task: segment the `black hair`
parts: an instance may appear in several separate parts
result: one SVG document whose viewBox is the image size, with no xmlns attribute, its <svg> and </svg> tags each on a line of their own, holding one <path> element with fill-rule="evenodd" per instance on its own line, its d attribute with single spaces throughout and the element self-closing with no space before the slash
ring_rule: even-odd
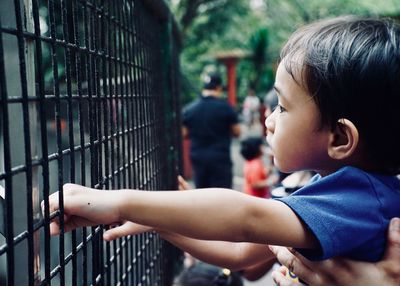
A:
<svg viewBox="0 0 400 286">
<path fill-rule="evenodd" d="M 242 278 L 240 274 L 236 272 L 232 272 L 227 269 L 222 268 L 209 264 L 202 262 L 196 262 L 196 264 L 182 271 L 177 280 L 177 284 L 180 286 L 243 286 Z"/>
<path fill-rule="evenodd" d="M 263 142 L 262 138 L 258 137 L 248 137 L 241 142 L 241 147 L 240 152 L 245 159 L 247 160 L 251 160 L 259 156 L 260 154 L 260 146 L 262 146 Z"/>
<path fill-rule="evenodd" d="M 315 22 L 301 28 L 292 35 L 281 52 L 281 60 L 286 69 L 297 83 L 307 90 L 318 106 L 321 118 L 321 126 L 328 126 L 333 129 L 341 118 L 345 118 L 353 122 L 357 128 L 369 163 L 377 167 L 377 172 L 389 174 L 400 174 L 400 43 L 400 26 L 388 19 L 357 18 L 353 15 Z"/>
<path fill-rule="evenodd" d="M 219 73 L 210 73 L 205 76 L 203 80 L 203 88 L 209 90 L 215 90 L 220 87 L 223 87 L 223 83 L 222 78 Z"/>
</svg>

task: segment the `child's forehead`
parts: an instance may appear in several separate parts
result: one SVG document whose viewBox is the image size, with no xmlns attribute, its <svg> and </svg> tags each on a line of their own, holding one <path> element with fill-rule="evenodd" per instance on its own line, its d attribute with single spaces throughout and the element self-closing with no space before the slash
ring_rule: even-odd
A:
<svg viewBox="0 0 400 286">
<path fill-rule="evenodd" d="M 305 81 L 305 73 L 304 60 L 304 56 L 303 54 L 299 52 L 299 53 L 288 55 L 281 60 L 278 66 L 278 70 L 288 73 L 297 84 L 303 86 Z"/>
<path fill-rule="evenodd" d="M 275 80 L 274 89 L 278 94 L 280 96 L 285 96 L 286 92 L 293 91 L 304 93 L 308 93 L 307 89 L 305 88 L 304 73 L 301 65 L 296 63 L 288 65 L 287 61 L 281 61 L 278 67 L 276 74 Z"/>
</svg>

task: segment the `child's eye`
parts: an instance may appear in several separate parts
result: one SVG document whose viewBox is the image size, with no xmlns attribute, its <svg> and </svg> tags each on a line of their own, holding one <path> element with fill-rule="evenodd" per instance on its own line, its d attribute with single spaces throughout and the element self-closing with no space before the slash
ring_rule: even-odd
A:
<svg viewBox="0 0 400 286">
<path fill-rule="evenodd" d="M 273 110 L 278 109 L 279 113 L 282 113 L 287 110 L 282 106 L 279 104 L 274 108 L 275 109 Z"/>
</svg>

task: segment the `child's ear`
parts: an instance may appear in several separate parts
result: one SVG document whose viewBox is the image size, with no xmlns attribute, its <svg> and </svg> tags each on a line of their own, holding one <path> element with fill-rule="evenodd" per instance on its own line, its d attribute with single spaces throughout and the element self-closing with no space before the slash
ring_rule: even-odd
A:
<svg viewBox="0 0 400 286">
<path fill-rule="evenodd" d="M 331 137 L 329 142 L 328 153 L 332 159 L 341 160 L 349 158 L 355 151 L 359 143 L 359 134 L 357 129 L 355 125 L 348 119 L 343 118 L 338 120 L 334 129 L 331 133 Z"/>
</svg>

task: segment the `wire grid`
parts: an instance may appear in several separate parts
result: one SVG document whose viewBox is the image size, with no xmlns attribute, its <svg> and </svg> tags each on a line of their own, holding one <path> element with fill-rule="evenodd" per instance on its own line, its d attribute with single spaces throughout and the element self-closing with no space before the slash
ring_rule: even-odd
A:
<svg viewBox="0 0 400 286">
<path fill-rule="evenodd" d="M 56 191 L 62 192 L 63 183 L 72 182 L 100 189 L 126 188 L 156 190 L 175 188 L 179 157 L 179 125 L 178 52 L 173 39 L 169 17 L 158 17 L 153 10 L 164 3 L 151 1 L 57 0 L 1 0 L 0 15 L 0 146 L 2 150 L 0 157 L 0 183 L 4 188 L 5 198 L 1 199 L 0 248 L 0 285 L 170 285 L 174 264 L 180 253 L 157 235 L 151 233 L 126 237 L 110 243 L 102 241 L 103 226 L 84 228 L 54 237 L 49 236 L 49 222 L 57 217 L 63 227 L 63 206 L 58 213 L 49 214 L 47 196 Z M 39 207 L 43 200 L 44 215 Z"/>
</svg>

